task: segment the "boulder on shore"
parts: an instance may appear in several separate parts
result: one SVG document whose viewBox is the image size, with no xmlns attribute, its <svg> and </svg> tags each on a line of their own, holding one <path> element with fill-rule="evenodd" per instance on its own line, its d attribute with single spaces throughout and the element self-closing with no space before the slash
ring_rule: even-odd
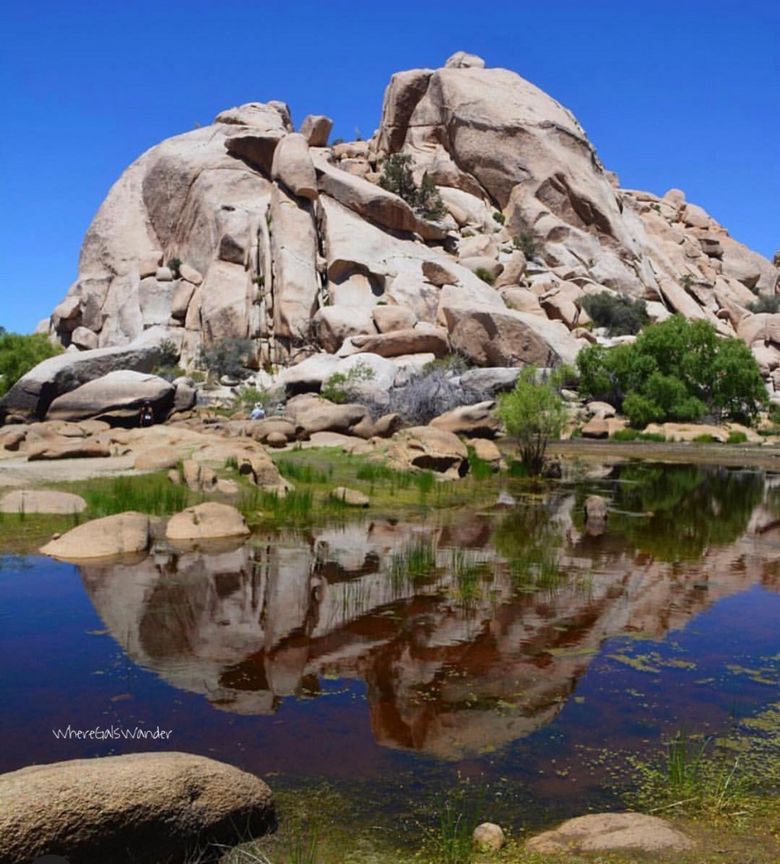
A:
<svg viewBox="0 0 780 864">
<path fill-rule="evenodd" d="M 124 555 L 145 552 L 149 546 L 150 536 L 150 520 L 148 515 L 133 511 L 129 511 L 93 520 L 70 530 L 60 537 L 51 541 L 40 549 L 41 553 L 62 560 L 75 561 Z"/>
<path fill-rule="evenodd" d="M 166 538 L 173 541 L 194 541 L 244 536 L 250 533 L 245 521 L 240 512 L 233 506 L 216 502 L 206 502 L 191 507 L 171 517 L 166 528 Z"/>
<path fill-rule="evenodd" d="M 554 830 L 545 832 L 530 839 L 526 844 L 527 849 L 544 854 L 588 852 L 618 850 L 632 850 L 648 852 L 686 851 L 694 847 L 693 841 L 661 818 L 633 812 L 592 814 L 568 820 Z"/>
<path fill-rule="evenodd" d="M 3 495 L 0 499 L 0 513 L 74 514 L 83 512 L 87 506 L 86 501 L 80 496 L 72 493 L 41 489 L 33 490 L 13 490 Z"/>
<path fill-rule="evenodd" d="M 262 780 L 232 766 L 205 757 L 177 752 L 150 752 L 37 765 L 0 775 L 0 861 L 25 862 L 46 855 L 63 855 L 80 864 L 131 864 L 154 864 L 161 861 L 182 862 L 192 853 L 210 843 L 234 844 L 238 841 L 237 827 L 245 837 L 261 836 L 276 827 L 272 792 Z"/>
</svg>

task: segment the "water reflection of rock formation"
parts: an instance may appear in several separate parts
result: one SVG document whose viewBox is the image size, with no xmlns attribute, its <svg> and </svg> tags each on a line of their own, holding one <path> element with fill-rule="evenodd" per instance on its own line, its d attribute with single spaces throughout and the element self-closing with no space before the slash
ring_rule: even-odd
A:
<svg viewBox="0 0 780 864">
<path fill-rule="evenodd" d="M 263 543 L 216 554 L 156 554 L 135 565 L 82 568 L 84 583 L 103 621 L 134 661 L 155 671 L 174 686 L 203 694 L 219 708 L 246 714 L 272 713 L 281 698 L 295 694 L 316 695 L 325 678 L 358 677 L 366 681 L 373 733 L 381 744 L 427 751 L 443 758 L 458 758 L 529 734 L 554 718 L 604 639 L 627 631 L 660 637 L 720 598 L 756 583 L 777 587 L 780 549 L 773 544 L 773 484 L 761 482 L 753 491 L 735 534 L 733 513 L 728 514 L 728 545 L 713 545 L 718 527 L 706 523 L 707 541 L 693 560 L 664 560 L 658 548 L 649 552 L 636 526 L 630 531 L 616 518 L 605 535 L 596 539 L 578 531 L 573 516 L 581 499 L 575 494 L 552 495 L 546 502 L 487 517 L 464 511 L 438 527 L 377 521 L 312 531 L 308 535 L 267 537 Z M 404 558 L 421 543 L 434 542 L 436 568 L 410 576 Z M 684 502 L 672 501 L 685 534 Z M 626 503 L 617 491 L 612 501 Z M 660 540 L 649 533 L 649 546 Z"/>
</svg>

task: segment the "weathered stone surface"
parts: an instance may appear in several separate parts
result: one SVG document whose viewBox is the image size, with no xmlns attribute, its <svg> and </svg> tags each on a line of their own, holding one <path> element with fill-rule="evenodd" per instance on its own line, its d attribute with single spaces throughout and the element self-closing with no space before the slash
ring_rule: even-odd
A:
<svg viewBox="0 0 780 864">
<path fill-rule="evenodd" d="M 275 148 L 271 170 L 272 179 L 278 180 L 295 196 L 314 200 L 318 197 L 317 179 L 310 154 L 307 139 L 300 133 L 291 133 L 283 137 Z"/>
<path fill-rule="evenodd" d="M 657 817 L 636 813 L 615 813 L 592 814 L 566 821 L 556 829 L 536 836 L 527 841 L 526 846 L 531 851 L 542 853 L 569 853 L 597 851 L 638 850 L 649 852 L 660 852 L 685 851 L 694 847 L 693 841 L 664 820 Z"/>
<path fill-rule="evenodd" d="M 417 317 L 412 310 L 406 307 L 397 305 L 378 305 L 373 308 L 371 314 L 377 330 L 381 333 L 388 333 L 394 331 L 412 329 L 417 322 Z"/>
<path fill-rule="evenodd" d="M 470 369 L 459 376 L 458 382 L 465 391 L 478 397 L 478 401 L 483 401 L 487 399 L 494 399 L 499 392 L 506 392 L 513 389 L 520 372 L 520 368 L 494 367 L 487 367 L 478 369 Z"/>
<path fill-rule="evenodd" d="M 160 356 L 159 346 L 148 346 L 103 348 L 72 354 L 68 353 L 56 356 L 40 363 L 18 381 L 0 402 L 0 420 L 4 412 L 17 414 L 33 419 L 43 419 L 50 405 L 57 397 L 93 380 L 120 369 L 141 372 L 150 372 L 159 360 Z"/>
<path fill-rule="evenodd" d="M 324 115 L 307 115 L 302 123 L 300 131 L 311 147 L 326 147 L 333 124 L 333 119 Z"/>
<path fill-rule="evenodd" d="M 416 468 L 433 471 L 452 479 L 465 475 L 468 470 L 468 453 L 465 444 L 452 432 L 429 426 L 409 428 L 396 433 L 388 444 L 387 457 L 390 462 L 402 468 Z"/>
<path fill-rule="evenodd" d="M 498 447 L 493 441 L 482 437 L 477 438 L 470 438 L 467 442 L 468 446 L 472 448 L 477 458 L 490 464 L 496 470 L 500 467 L 502 460 L 502 455 Z"/>
<path fill-rule="evenodd" d="M 493 399 L 475 404 L 458 407 L 441 415 L 432 420 L 429 425 L 436 428 L 446 430 L 458 435 L 464 435 L 471 438 L 495 438 L 501 428 L 499 422 L 492 412 L 495 406 Z"/>
<path fill-rule="evenodd" d="M 109 373 L 101 378 L 89 382 L 59 397 L 52 402 L 47 413 L 48 419 L 75 420 L 88 418 L 119 419 L 136 417 L 145 402 L 150 402 L 158 421 L 166 417 L 173 405 L 174 387 L 168 382 L 158 376 L 123 370 Z"/>
<path fill-rule="evenodd" d="M 0 513 L 19 513 L 64 514 L 81 513 L 86 509 L 87 503 L 81 496 L 71 493 L 40 489 L 31 490 L 13 490 L 4 494 L 0 499 Z"/>
<path fill-rule="evenodd" d="M 317 297 L 320 283 L 317 271 L 317 238 L 311 205 L 305 202 L 299 203 L 284 191 L 275 187 L 272 194 L 270 214 L 272 221 L 271 246 L 275 270 L 274 285 L 274 318 L 276 335 L 295 340 L 304 339 L 309 336 L 311 321 L 317 306 Z"/>
<path fill-rule="evenodd" d="M 155 864 L 161 860 L 182 861 L 192 849 L 210 843 L 234 844 L 237 824 L 247 836 L 258 836 L 274 829 L 275 817 L 272 793 L 261 779 L 206 757 L 174 752 L 132 754 L 38 765 L 0 775 L 0 858 L 4 861 L 26 861 L 49 854 L 64 855 L 83 864 L 100 864 L 133 860 L 139 864 Z"/>
<path fill-rule="evenodd" d="M 422 353 L 432 353 L 439 357 L 443 356 L 449 352 L 449 344 L 446 331 L 441 328 L 433 328 L 427 329 L 413 328 L 377 334 L 353 337 L 350 342 L 359 351 L 374 354 L 384 357 L 392 357 Z"/>
<path fill-rule="evenodd" d="M 46 461 L 68 459 L 104 458 L 112 455 L 108 442 L 94 439 L 84 439 L 76 440 L 61 436 L 53 436 L 49 437 L 44 437 L 40 440 L 29 444 L 26 448 L 27 461 Z"/>
<path fill-rule="evenodd" d="M 400 197 L 367 180 L 333 166 L 322 157 L 315 157 L 315 164 L 320 190 L 362 217 L 382 227 L 396 231 L 414 232 L 426 239 L 439 239 L 444 236 L 443 230 L 421 219 L 407 203 Z"/>
<path fill-rule="evenodd" d="M 320 345 L 329 352 L 334 353 L 341 347 L 345 339 L 349 337 L 377 333 L 371 310 L 366 307 L 341 305 L 323 307 L 314 315 L 313 324 Z"/>
<path fill-rule="evenodd" d="M 336 404 L 313 394 L 304 394 L 288 401 L 285 414 L 295 424 L 297 437 L 310 435 L 316 432 L 329 431 L 349 434 L 354 427 L 367 416 L 368 412 L 364 406 L 357 404 Z"/>
<path fill-rule="evenodd" d="M 166 528 L 166 537 L 172 541 L 202 541 L 221 538 L 243 536 L 250 533 L 245 521 L 240 512 L 233 506 L 216 502 L 205 502 L 189 508 L 171 517 Z"/>
<path fill-rule="evenodd" d="M 132 511 L 128 511 L 87 522 L 72 529 L 57 539 L 51 541 L 40 549 L 41 553 L 58 559 L 74 561 L 125 555 L 147 551 L 150 539 L 150 524 L 148 515 Z"/>
<path fill-rule="evenodd" d="M 534 363 L 541 366 L 551 366 L 561 362 L 573 363 L 581 345 L 563 324 L 546 320 L 535 315 L 509 310 L 484 310 L 463 305 L 445 305 L 442 311 L 448 327 L 451 347 L 481 366 L 513 366 Z"/>
<path fill-rule="evenodd" d="M 175 467 L 181 459 L 181 452 L 178 448 L 171 446 L 159 446 L 142 450 L 136 457 L 134 461 L 134 469 L 141 471 L 153 471 L 164 470 Z"/>
</svg>

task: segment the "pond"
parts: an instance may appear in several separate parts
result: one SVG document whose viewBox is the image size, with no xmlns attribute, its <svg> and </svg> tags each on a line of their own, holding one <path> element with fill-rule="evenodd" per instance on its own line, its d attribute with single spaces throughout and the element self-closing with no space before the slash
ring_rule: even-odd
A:
<svg viewBox="0 0 780 864">
<path fill-rule="evenodd" d="M 370 818 L 408 815 L 412 804 L 467 779 L 482 785 L 509 824 L 526 827 L 617 803 L 629 782 L 620 755 L 656 753 L 663 738 L 682 728 L 716 735 L 778 703 L 780 692 L 780 476 L 757 470 L 635 463 L 607 466 L 590 479 L 555 483 L 536 489 L 510 478 L 495 506 L 423 514 L 401 520 L 360 516 L 343 524 L 254 535 L 247 545 L 181 554 L 161 546 L 142 559 L 78 567 L 38 557 L 0 557 L 0 772 L 36 763 L 144 750 L 181 750 L 209 755 L 267 777 L 272 786 L 295 788 L 326 781 L 363 804 Z M 584 498 L 596 492 L 609 500 L 607 527 L 588 531 L 582 516 Z M 114 738 L 75 738 L 75 730 L 113 729 Z M 160 729 L 169 736 L 139 737 Z"/>
</svg>

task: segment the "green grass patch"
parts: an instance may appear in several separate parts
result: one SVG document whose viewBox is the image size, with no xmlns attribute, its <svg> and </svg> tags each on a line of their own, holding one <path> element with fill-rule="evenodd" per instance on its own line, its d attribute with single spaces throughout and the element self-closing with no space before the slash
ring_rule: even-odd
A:
<svg viewBox="0 0 780 864">
<path fill-rule="evenodd" d="M 84 515 L 88 518 L 96 518 L 128 511 L 137 511 L 151 515 L 164 516 L 179 512 L 190 505 L 191 494 L 186 486 L 173 484 L 164 472 L 140 475 L 102 478 L 89 481 L 78 491 L 87 502 L 88 508 Z"/>
<path fill-rule="evenodd" d="M 729 433 L 726 444 L 742 444 L 747 443 L 748 439 L 746 433 L 739 431 L 733 431 Z"/>
</svg>

